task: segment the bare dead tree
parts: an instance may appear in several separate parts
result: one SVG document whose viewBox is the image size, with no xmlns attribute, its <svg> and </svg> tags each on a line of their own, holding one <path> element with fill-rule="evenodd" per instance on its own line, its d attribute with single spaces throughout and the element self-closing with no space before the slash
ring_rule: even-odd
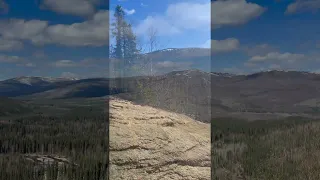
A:
<svg viewBox="0 0 320 180">
<path fill-rule="evenodd" d="M 158 42 L 159 44 L 157 37 L 158 33 L 157 29 L 153 26 L 149 27 L 147 34 L 148 36 L 148 38 L 149 52 L 153 52 L 153 51 L 157 50 Z M 150 75 L 153 75 L 153 61 L 151 56 L 150 59 Z"/>
<path fill-rule="evenodd" d="M 150 53 L 154 51 L 158 50 L 158 43 L 159 45 L 158 36 L 158 30 L 154 27 L 152 26 L 147 29 L 147 31 L 146 36 L 138 40 L 138 49 L 142 52 L 146 53 Z M 152 55 L 142 54 L 144 53 L 142 53 L 139 58 L 139 60 L 137 64 L 136 65 L 137 69 L 139 69 L 139 73 L 141 73 L 141 75 L 153 75 L 154 73 L 154 66 L 153 62 Z"/>
<path fill-rule="evenodd" d="M 150 52 L 154 51 L 155 50 L 156 50 L 158 43 L 157 37 L 158 33 L 157 29 L 152 26 L 148 28 L 148 34 L 147 32 L 148 37 L 149 51 Z"/>
</svg>

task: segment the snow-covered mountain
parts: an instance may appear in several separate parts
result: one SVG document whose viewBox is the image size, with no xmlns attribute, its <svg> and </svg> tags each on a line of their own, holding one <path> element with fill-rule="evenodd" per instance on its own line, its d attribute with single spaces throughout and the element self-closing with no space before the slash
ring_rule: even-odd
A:
<svg viewBox="0 0 320 180">
<path fill-rule="evenodd" d="M 60 77 L 56 78 L 50 77 L 41 77 L 25 76 L 21 76 L 19 77 L 6 80 L 8 82 L 14 82 L 23 84 L 32 86 L 33 85 L 41 84 L 46 83 L 51 83 L 64 81 L 77 80 L 79 79 L 75 78 L 64 78 Z"/>
</svg>

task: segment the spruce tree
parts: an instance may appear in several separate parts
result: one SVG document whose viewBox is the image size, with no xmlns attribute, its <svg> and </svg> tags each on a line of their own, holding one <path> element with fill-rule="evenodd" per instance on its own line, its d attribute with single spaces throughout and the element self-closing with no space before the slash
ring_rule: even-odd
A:
<svg viewBox="0 0 320 180">
<path fill-rule="evenodd" d="M 124 15 L 125 15 L 124 11 L 120 5 L 116 6 L 114 15 L 115 19 L 115 22 L 112 24 L 113 28 L 112 34 L 115 38 L 115 44 L 113 48 L 112 56 L 115 58 L 119 59 L 123 59 L 123 47 L 122 49 L 123 41 L 123 26 L 125 21 L 124 20 Z"/>
<path fill-rule="evenodd" d="M 132 30 L 131 24 L 126 24 L 125 31 L 126 32 L 125 41 L 126 42 L 124 47 L 125 51 L 124 57 L 127 61 L 128 66 L 129 65 L 132 64 L 134 59 L 137 55 L 139 52 L 139 50 L 137 48 L 136 37 Z"/>
<path fill-rule="evenodd" d="M 112 35 L 114 36 L 115 40 L 115 44 L 110 47 L 113 49 L 111 54 L 113 58 L 117 59 L 119 61 L 117 64 L 116 71 L 120 74 L 117 74 L 118 76 L 123 77 L 127 75 L 126 73 L 130 72 L 130 70 L 133 64 L 134 60 L 137 56 L 139 52 L 137 48 L 136 36 L 133 32 L 131 24 L 128 23 L 125 19 L 125 15 L 124 11 L 122 7 L 118 5 L 115 9 L 114 18 L 115 16 L 115 22 L 112 24 L 113 28 Z"/>
<path fill-rule="evenodd" d="M 115 40 L 115 44 L 111 46 L 112 49 L 111 56 L 116 59 L 114 66 L 113 72 L 116 77 L 119 77 L 116 82 L 115 87 L 127 91 L 124 80 L 123 78 L 127 76 L 132 74 L 133 70 L 133 63 L 136 58 L 139 52 L 137 48 L 136 36 L 133 32 L 132 27 L 126 20 L 124 11 L 122 7 L 118 5 L 115 9 L 114 18 L 115 16 L 115 22 L 111 24 L 113 25 L 112 34 Z"/>
<path fill-rule="evenodd" d="M 114 16 L 115 20 L 116 21 L 112 23 L 113 28 L 112 30 L 112 34 L 115 39 L 115 43 L 116 44 L 112 45 L 111 56 L 113 59 L 114 57 L 116 61 L 114 61 L 115 63 L 113 67 L 113 70 L 114 76 L 118 77 L 122 77 L 123 75 L 123 70 L 122 66 L 123 62 L 123 35 L 124 29 L 123 31 L 124 17 L 125 13 L 121 6 L 117 5 L 119 6 L 116 6 Z M 122 88 L 123 83 L 121 78 L 115 83 L 116 88 Z"/>
</svg>

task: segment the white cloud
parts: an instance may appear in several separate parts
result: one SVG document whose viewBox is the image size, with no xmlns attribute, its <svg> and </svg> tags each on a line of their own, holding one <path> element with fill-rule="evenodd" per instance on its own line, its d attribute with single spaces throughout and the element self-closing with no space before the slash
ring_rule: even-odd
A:
<svg viewBox="0 0 320 180">
<path fill-rule="evenodd" d="M 278 49 L 268 44 L 257 44 L 259 45 L 251 46 L 247 46 L 242 49 L 250 56 L 263 56 L 271 52 L 274 52 Z"/>
<path fill-rule="evenodd" d="M 78 16 L 85 16 L 92 15 L 95 11 L 95 5 L 99 2 L 96 0 L 43 0 L 41 6 L 42 8 L 49 9 L 55 12 L 62 14 L 66 14 Z"/>
<path fill-rule="evenodd" d="M 244 63 L 244 67 L 246 67 L 250 69 L 251 70 L 258 71 L 260 70 L 256 68 L 262 67 L 266 70 L 292 70 L 313 69 L 313 68 L 318 66 L 317 62 L 318 58 L 317 59 L 318 55 L 310 53 L 304 54 L 294 53 L 284 52 L 286 53 L 281 53 L 277 51 L 273 52 L 271 52 L 264 55 L 259 55 L 251 57 L 249 60 Z"/>
<path fill-rule="evenodd" d="M 216 1 L 212 2 L 211 7 L 212 17 L 211 15 L 212 20 L 212 24 L 214 28 L 218 28 L 223 26 L 234 25 L 239 25 L 244 24 L 251 20 L 258 17 L 263 14 L 266 10 L 266 8 L 260 6 L 260 5 L 253 3 L 248 2 L 245 0 L 226 0 L 222 1 Z"/>
<path fill-rule="evenodd" d="M 124 9 L 124 12 L 129 15 L 131 15 L 135 13 L 136 12 L 135 9 L 127 10 L 129 9 Z"/>
<path fill-rule="evenodd" d="M 310 11 L 315 12 L 319 10 L 320 8 L 320 0 L 296 0 L 296 1 L 288 5 L 287 10 L 286 8 L 285 14 L 291 14 L 303 12 Z"/>
<path fill-rule="evenodd" d="M 0 63 L 9 63 L 17 65 L 15 66 L 31 67 L 36 67 L 36 65 L 28 60 L 28 58 L 20 56 L 10 55 L 0 54 Z"/>
<path fill-rule="evenodd" d="M 179 33 L 183 30 L 190 29 L 199 29 L 210 30 L 210 3 L 177 3 L 175 4 L 170 4 L 167 9 L 164 15 L 160 15 L 150 16 L 147 17 L 143 20 L 134 28 L 136 33 L 139 35 L 142 35 L 146 33 L 151 26 L 157 29 L 160 35 L 170 35 Z"/>
<path fill-rule="evenodd" d="M 146 7 L 149 6 L 143 3 L 139 4 L 143 7 Z"/>
<path fill-rule="evenodd" d="M 27 67 L 35 67 L 36 65 L 32 63 L 28 63 L 24 65 Z"/>
<path fill-rule="evenodd" d="M 152 17 L 154 16 L 148 16 L 147 18 L 142 21 L 139 25 L 133 28 L 136 34 L 139 35 L 144 35 L 147 33 L 148 29 L 152 27 L 156 29 L 160 36 L 161 35 L 165 35 L 176 34 L 180 32 L 180 30 L 172 24 L 170 23 L 172 22 L 168 21 L 162 17 L 158 16 Z"/>
<path fill-rule="evenodd" d="M 234 51 L 238 49 L 240 45 L 240 43 L 238 39 L 232 38 L 227 38 L 229 39 L 221 40 L 212 40 L 211 45 L 211 51 L 214 53 L 220 53 Z"/>
<path fill-rule="evenodd" d="M 208 3 L 202 3 L 204 4 L 196 3 L 179 3 L 175 4 L 170 4 L 167 9 L 166 12 L 166 17 L 169 21 L 170 19 L 172 23 L 173 24 L 179 28 L 184 29 L 192 29 L 205 28 L 210 29 L 210 22 L 211 18 L 210 13 L 210 4 Z"/>
<path fill-rule="evenodd" d="M 69 60 L 58 60 L 53 63 L 49 64 L 52 66 L 57 67 L 87 67 L 85 68 L 92 67 L 96 67 L 107 66 L 109 62 L 109 60 L 105 58 L 86 58 L 82 60 L 75 60 L 77 61 Z"/>
<path fill-rule="evenodd" d="M 11 40 L 2 38 L 0 36 L 0 51 L 9 51 L 18 50 L 22 48 L 23 47 L 23 43 L 19 41 L 15 40 Z"/>
<path fill-rule="evenodd" d="M 65 25 L 61 24 L 49 26 L 41 35 L 32 38 L 32 42 L 36 44 L 43 44 L 50 43 L 63 45 L 70 46 L 100 46 L 108 44 L 109 32 L 108 21 L 109 15 L 108 11 L 101 11 L 96 13 L 93 18 L 87 21 L 80 23 L 76 23 L 69 25 Z"/>
<path fill-rule="evenodd" d="M 249 63 L 250 62 L 254 63 L 261 62 L 278 61 L 292 63 L 303 59 L 307 57 L 303 54 L 299 54 L 289 53 L 288 52 L 284 53 L 275 52 L 271 52 L 263 56 L 254 56 L 249 59 Z"/>
<path fill-rule="evenodd" d="M 136 26 L 137 34 L 144 34 L 148 28 L 152 26 L 159 30 L 159 34 L 166 35 L 170 34 L 174 34 L 190 29 L 207 30 L 209 31 L 211 27 L 211 23 L 216 28 L 223 26 L 232 25 L 238 25 L 246 23 L 251 20 L 258 17 L 266 11 L 266 9 L 256 4 L 252 3 L 246 2 L 246 0 L 226 0 L 222 1 L 217 1 L 204 3 L 192 2 L 186 2 L 180 3 L 170 4 L 164 14 L 165 15 L 149 16 L 142 21 Z"/>
<path fill-rule="evenodd" d="M 69 25 L 63 25 L 61 24 L 49 26 L 42 35 L 36 37 L 31 40 L 37 44 L 50 43 L 59 44 L 69 46 L 99 46 L 108 44 L 109 32 L 109 24 L 107 23 L 109 18 L 109 11 L 101 11 L 96 13 L 93 18 L 87 21 L 80 23 L 76 23 Z"/>
<path fill-rule="evenodd" d="M 0 35 L 7 39 L 14 39 L 29 40 L 33 43 L 37 45 L 50 44 L 58 44 L 68 46 L 100 46 L 108 44 L 109 32 L 109 26 L 108 22 L 109 18 L 109 11 L 103 10 L 98 12 L 90 19 L 81 23 L 74 23 L 69 25 L 63 24 L 58 24 L 49 26 L 47 21 L 33 20 L 28 21 L 17 19 L 13 19 L 0 21 Z"/>
<path fill-rule="evenodd" d="M 44 32 L 48 25 L 48 21 L 34 20 L 30 20 L 28 21 L 20 19 L 10 19 L 6 20 L 0 20 L 0 34 L 1 34 L 3 38 L 10 39 L 29 39 Z"/>
<path fill-rule="evenodd" d="M 2 55 L 0 53 L 0 62 L 3 63 L 16 63 L 23 62 L 24 60 L 24 59 L 18 56 Z"/>
<path fill-rule="evenodd" d="M 75 61 L 67 60 L 59 60 L 55 62 L 52 64 L 52 65 L 56 67 L 73 67 L 77 66 L 77 63 L 73 62 Z"/>
</svg>

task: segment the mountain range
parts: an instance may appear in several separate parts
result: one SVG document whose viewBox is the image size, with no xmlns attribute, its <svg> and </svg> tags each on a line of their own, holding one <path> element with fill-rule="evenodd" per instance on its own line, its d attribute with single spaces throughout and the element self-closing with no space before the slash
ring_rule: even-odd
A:
<svg viewBox="0 0 320 180">
<path fill-rule="evenodd" d="M 158 50 L 151 52 L 143 54 L 140 58 L 140 63 L 141 61 L 145 67 L 147 65 L 146 72 L 139 72 L 143 75 L 147 75 L 149 70 L 153 69 L 153 73 L 150 74 L 155 74 L 159 75 L 164 73 L 168 73 L 172 71 L 176 71 L 188 69 L 193 68 L 200 69 L 207 72 L 210 72 L 211 62 L 211 52 L 210 48 L 168 48 L 166 49 Z M 152 60 L 152 69 L 150 63 Z"/>
<path fill-rule="evenodd" d="M 85 98 L 115 96 L 138 103 L 154 106 L 164 109 L 186 114 L 200 121 L 209 122 L 212 117 L 221 117 L 230 116 L 240 118 L 252 119 L 271 118 L 282 116 L 320 116 L 320 75 L 306 72 L 290 71 L 271 71 L 263 72 L 247 75 L 236 75 L 221 73 L 210 73 L 197 70 L 173 71 L 164 75 L 154 76 L 119 78 L 102 78 L 80 79 L 54 78 L 32 77 L 21 77 L 0 81 L 0 96 L 22 99 L 54 99 Z"/>
</svg>

